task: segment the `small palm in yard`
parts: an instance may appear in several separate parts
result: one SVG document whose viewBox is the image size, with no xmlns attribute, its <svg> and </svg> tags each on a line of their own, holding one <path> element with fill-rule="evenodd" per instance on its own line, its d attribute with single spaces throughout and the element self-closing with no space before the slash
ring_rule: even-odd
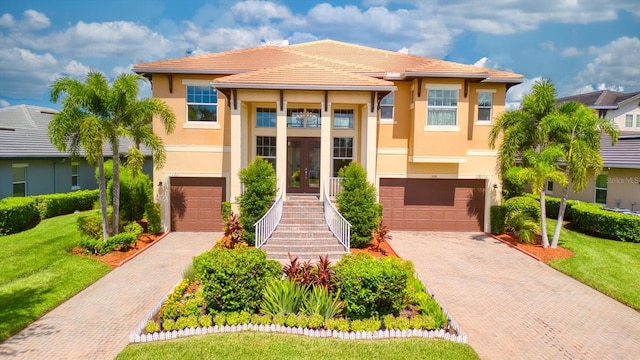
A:
<svg viewBox="0 0 640 360">
<path fill-rule="evenodd" d="M 519 240 L 525 243 L 533 243 L 536 234 L 540 233 L 540 227 L 537 221 L 535 220 L 529 215 L 524 212 L 517 211 L 511 216 L 509 216 L 505 224 L 506 228 L 515 233 Z"/>
</svg>

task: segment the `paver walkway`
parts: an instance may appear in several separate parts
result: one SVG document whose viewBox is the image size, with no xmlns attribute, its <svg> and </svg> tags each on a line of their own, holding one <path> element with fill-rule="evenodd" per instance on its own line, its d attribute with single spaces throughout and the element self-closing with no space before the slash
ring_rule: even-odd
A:
<svg viewBox="0 0 640 360">
<path fill-rule="evenodd" d="M 483 234 L 460 233 L 392 232 L 391 246 L 401 257 L 412 260 L 419 275 L 434 294 L 437 301 L 450 312 L 468 337 L 468 342 L 483 359 L 640 359 L 640 313 L 498 241 Z"/>
<path fill-rule="evenodd" d="M 129 336 L 161 300 L 177 283 L 181 279 L 183 270 L 191 263 L 193 257 L 209 249 L 222 234 L 213 233 L 171 233 L 151 247 L 124 265 L 115 269 L 83 291 L 79 293 L 0 345 L 0 358 L 23 359 L 113 359 L 128 343 Z"/>
</svg>

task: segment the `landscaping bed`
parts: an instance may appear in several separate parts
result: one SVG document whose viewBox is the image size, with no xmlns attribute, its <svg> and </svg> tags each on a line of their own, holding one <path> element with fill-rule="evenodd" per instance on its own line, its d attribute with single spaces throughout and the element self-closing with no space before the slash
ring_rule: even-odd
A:
<svg viewBox="0 0 640 360">
<path fill-rule="evenodd" d="M 72 254 L 93 258 L 98 260 L 113 268 L 120 266 L 136 256 L 150 246 L 164 237 L 164 234 L 153 235 L 147 233 L 143 233 L 138 236 L 136 243 L 126 249 L 122 249 L 111 252 L 104 255 L 92 254 L 87 254 L 85 249 L 78 246 L 71 249 Z"/>
<path fill-rule="evenodd" d="M 491 235 L 495 238 L 510 245 L 545 263 L 556 260 L 565 259 L 573 256 L 574 252 L 559 245 L 557 248 L 543 248 L 541 244 L 541 236 L 536 236 L 533 243 L 524 243 L 519 240 L 511 233 L 503 233 L 498 235 Z"/>
</svg>

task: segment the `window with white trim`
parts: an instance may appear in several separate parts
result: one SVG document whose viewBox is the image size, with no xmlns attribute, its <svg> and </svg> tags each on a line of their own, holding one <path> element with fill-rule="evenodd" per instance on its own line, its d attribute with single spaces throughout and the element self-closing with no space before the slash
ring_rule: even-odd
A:
<svg viewBox="0 0 640 360">
<path fill-rule="evenodd" d="M 553 193 L 554 185 L 553 181 L 547 181 L 546 183 L 545 192 L 549 194 L 551 194 Z"/>
<path fill-rule="evenodd" d="M 383 122 L 387 121 L 388 123 L 394 119 L 394 105 L 395 97 L 394 92 L 393 91 L 380 100 L 380 121 Z"/>
<path fill-rule="evenodd" d="M 605 206 L 607 202 L 608 174 L 601 174 L 596 177 L 595 196 L 595 202 L 599 204 L 605 204 Z"/>
<path fill-rule="evenodd" d="M 428 89 L 427 96 L 427 126 L 457 126 L 457 119 L 458 97 L 459 90 L 449 89 L 441 89 L 436 88 L 432 89 Z"/>
<path fill-rule="evenodd" d="M 633 115 L 631 114 L 627 114 L 626 116 L 625 123 L 625 127 L 633 127 Z"/>
<path fill-rule="evenodd" d="M 335 109 L 333 115 L 333 125 L 334 129 L 354 129 L 354 109 Z"/>
<path fill-rule="evenodd" d="M 636 127 L 640 128 L 640 114 L 637 114 L 636 117 Z"/>
<path fill-rule="evenodd" d="M 13 176 L 13 197 L 23 197 L 27 195 L 27 174 L 28 164 L 12 164 Z"/>
<path fill-rule="evenodd" d="M 337 177 L 340 169 L 348 165 L 353 161 L 353 137 L 334 137 L 333 142 L 333 155 L 332 159 L 333 171 L 332 170 L 333 176 Z"/>
<path fill-rule="evenodd" d="M 490 92 L 478 92 L 478 116 L 477 118 L 478 122 L 491 122 L 492 118 L 492 98 L 493 94 Z"/>
<path fill-rule="evenodd" d="M 186 85 L 187 115 L 187 122 L 208 122 L 217 123 L 217 91 L 210 86 L 202 86 Z"/>
<path fill-rule="evenodd" d="M 276 127 L 276 108 L 268 108 L 258 107 L 256 110 L 256 127 Z"/>
<path fill-rule="evenodd" d="M 277 145 L 275 136 L 256 136 L 256 155 L 268 161 L 272 165 L 275 171 L 276 165 L 276 153 Z"/>
<path fill-rule="evenodd" d="M 79 168 L 79 163 L 75 162 L 74 161 L 71 165 L 71 189 L 74 190 L 80 189 L 78 178 Z"/>
</svg>

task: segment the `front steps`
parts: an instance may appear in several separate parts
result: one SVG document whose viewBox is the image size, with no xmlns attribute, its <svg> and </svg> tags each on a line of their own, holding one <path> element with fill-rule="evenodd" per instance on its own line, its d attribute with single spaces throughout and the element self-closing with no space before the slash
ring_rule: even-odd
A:
<svg viewBox="0 0 640 360">
<path fill-rule="evenodd" d="M 319 200 L 317 196 L 290 196 L 283 204 L 283 212 L 281 221 L 272 235 L 261 248 L 267 253 L 267 258 L 277 260 L 284 264 L 289 263 L 288 253 L 302 261 L 310 260 L 317 263 L 319 256 L 328 255 L 331 262 L 335 264 L 346 253 L 345 249 L 333 235 L 325 222 L 323 210 L 323 202 Z"/>
</svg>

